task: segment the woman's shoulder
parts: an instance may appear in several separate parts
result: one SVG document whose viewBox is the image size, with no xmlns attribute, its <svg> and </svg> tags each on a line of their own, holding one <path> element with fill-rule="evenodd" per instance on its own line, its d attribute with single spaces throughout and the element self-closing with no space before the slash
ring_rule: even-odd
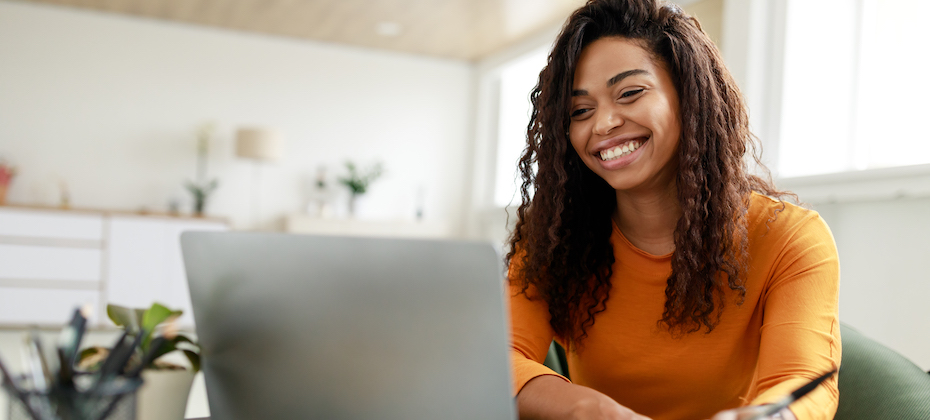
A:
<svg viewBox="0 0 930 420">
<path fill-rule="evenodd" d="M 821 240 L 828 239 L 832 242 L 832 236 L 827 225 L 818 212 L 784 200 L 753 192 L 747 216 L 748 230 L 750 240 L 762 240 L 766 242 L 791 239 L 798 240 L 804 238 L 812 240 Z"/>
</svg>

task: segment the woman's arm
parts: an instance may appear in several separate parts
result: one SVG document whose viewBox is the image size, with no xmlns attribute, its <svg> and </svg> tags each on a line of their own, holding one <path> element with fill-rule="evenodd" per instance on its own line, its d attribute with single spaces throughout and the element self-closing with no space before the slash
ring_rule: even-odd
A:
<svg viewBox="0 0 930 420">
<path fill-rule="evenodd" d="M 590 388 L 574 384 L 542 364 L 554 335 L 550 325 L 548 309 L 544 300 L 539 298 L 530 299 L 527 295 L 534 296 L 534 291 L 530 288 L 525 295 L 519 286 L 511 285 L 510 290 L 511 334 L 511 355 L 518 410 L 521 419 L 635 420 L 647 420 L 648 418 L 637 414 L 602 393 Z"/>
<path fill-rule="evenodd" d="M 769 234 L 779 238 L 769 250 L 775 258 L 763 297 L 765 301 L 757 376 L 757 393 L 750 404 L 758 405 L 774 402 L 827 371 L 838 368 L 840 363 L 841 349 L 838 314 L 839 265 L 837 252 L 830 230 L 815 211 L 794 212 L 794 217 L 784 213 L 786 226 L 773 227 Z M 837 382 L 835 375 L 791 407 L 793 414 L 800 420 L 832 419 L 838 404 Z"/>
<path fill-rule="evenodd" d="M 592 419 L 613 420 L 649 420 L 644 416 L 640 415 L 619 404 L 609 397 L 597 391 L 590 388 L 570 383 L 556 376 L 546 375 L 534 378 L 527 383 L 517 396 L 517 403 L 520 420 L 552 420 L 561 419 L 584 420 Z"/>
</svg>

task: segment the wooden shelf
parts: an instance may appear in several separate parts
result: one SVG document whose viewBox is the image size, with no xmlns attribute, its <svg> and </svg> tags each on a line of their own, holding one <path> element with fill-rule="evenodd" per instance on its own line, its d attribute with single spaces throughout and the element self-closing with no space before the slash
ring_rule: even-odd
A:
<svg viewBox="0 0 930 420">
<path fill-rule="evenodd" d="M 366 220 L 321 218 L 297 214 L 287 216 L 285 228 L 288 233 L 295 233 L 346 236 L 392 237 L 411 238 L 448 238 L 452 236 L 452 232 L 448 223 L 433 221 L 382 221 Z"/>
<path fill-rule="evenodd" d="M 174 214 L 162 212 L 139 211 L 110 209 L 103 209 L 72 207 L 63 208 L 63 207 L 40 205 L 16 204 L 5 203 L 0 205 L 0 209 L 6 208 L 14 210 L 65 212 L 75 214 L 85 214 L 109 216 L 134 216 L 163 218 L 179 220 L 210 221 L 229 224 L 227 218 L 216 216 L 204 216 L 200 217 L 192 215 L 178 214 Z"/>
</svg>

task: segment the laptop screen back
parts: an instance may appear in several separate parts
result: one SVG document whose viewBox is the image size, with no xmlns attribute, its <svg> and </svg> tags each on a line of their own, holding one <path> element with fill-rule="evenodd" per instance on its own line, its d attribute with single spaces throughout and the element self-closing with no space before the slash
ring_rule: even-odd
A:
<svg viewBox="0 0 930 420">
<path fill-rule="evenodd" d="M 347 419 L 514 419 L 500 263 L 491 245 L 457 242 L 305 236 L 284 234 L 193 232 L 182 234 L 182 245 L 199 340 L 211 413 L 214 419 L 299 418 Z"/>
</svg>

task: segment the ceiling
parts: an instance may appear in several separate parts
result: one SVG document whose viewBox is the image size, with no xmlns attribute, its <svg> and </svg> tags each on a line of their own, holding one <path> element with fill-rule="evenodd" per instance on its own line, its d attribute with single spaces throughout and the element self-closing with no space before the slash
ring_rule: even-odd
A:
<svg viewBox="0 0 930 420">
<path fill-rule="evenodd" d="M 585 0 L 28 0 L 33 2 L 59 5 L 250 32 L 375 48 L 456 59 L 475 60 L 500 50 L 538 32 L 561 24 L 573 10 L 583 4 Z"/>
</svg>

